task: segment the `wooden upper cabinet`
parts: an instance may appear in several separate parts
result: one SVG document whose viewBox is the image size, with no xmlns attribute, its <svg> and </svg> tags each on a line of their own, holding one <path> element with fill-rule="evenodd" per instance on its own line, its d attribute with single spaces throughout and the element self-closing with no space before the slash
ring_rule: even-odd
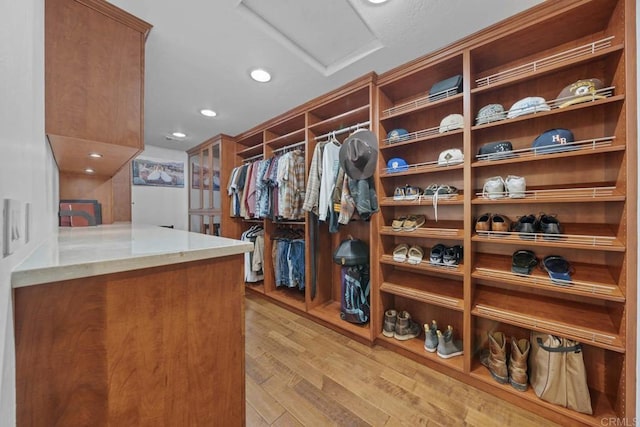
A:
<svg viewBox="0 0 640 427">
<path fill-rule="evenodd" d="M 67 172 L 81 172 L 88 167 L 92 167 L 97 175 L 112 176 L 124 165 L 144 148 L 143 130 L 144 70 L 144 44 L 151 25 L 102 0 L 46 0 L 45 29 L 45 84 L 46 132 L 60 170 Z M 99 159 L 93 159 L 88 156 L 92 151 L 104 155 Z"/>
</svg>

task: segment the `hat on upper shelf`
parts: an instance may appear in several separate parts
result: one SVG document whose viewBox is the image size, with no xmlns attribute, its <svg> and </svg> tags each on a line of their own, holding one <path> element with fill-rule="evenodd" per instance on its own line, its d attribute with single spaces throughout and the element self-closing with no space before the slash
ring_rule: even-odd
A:
<svg viewBox="0 0 640 427">
<path fill-rule="evenodd" d="M 504 111 L 504 107 L 500 104 L 488 104 L 481 108 L 478 112 L 476 119 L 476 125 L 480 125 L 502 120 L 506 119 L 506 112 Z"/>
<path fill-rule="evenodd" d="M 390 131 L 387 135 L 388 144 L 389 143 L 395 143 L 407 140 L 409 139 L 408 131 L 407 130 L 402 128 L 397 128 L 399 129 L 394 129 Z"/>
<path fill-rule="evenodd" d="M 441 120 L 439 128 L 439 133 L 443 133 L 449 131 L 457 129 L 462 129 L 464 126 L 464 117 L 460 114 L 450 114 Z"/>
<path fill-rule="evenodd" d="M 400 158 L 391 158 L 387 163 L 387 172 L 390 173 L 394 173 L 408 170 L 408 165 L 406 161 L 404 159 Z"/>
<path fill-rule="evenodd" d="M 514 103 L 507 114 L 507 118 L 513 118 L 532 113 L 538 112 L 549 111 L 551 109 L 544 98 L 540 97 L 526 97 Z"/>
<path fill-rule="evenodd" d="M 581 79 L 565 87 L 559 94 L 556 100 L 557 103 L 559 103 L 558 108 L 562 108 L 579 103 L 591 101 L 599 99 L 604 99 L 607 97 L 603 94 L 597 92 L 605 87 L 601 80 L 594 78 L 589 79 Z"/>
<path fill-rule="evenodd" d="M 359 129 L 347 137 L 340 148 L 339 155 L 339 163 L 349 177 L 353 179 L 366 179 L 372 176 L 376 168 L 378 151 L 377 146 L 378 141 L 376 135 L 371 131 L 364 129 Z"/>
</svg>

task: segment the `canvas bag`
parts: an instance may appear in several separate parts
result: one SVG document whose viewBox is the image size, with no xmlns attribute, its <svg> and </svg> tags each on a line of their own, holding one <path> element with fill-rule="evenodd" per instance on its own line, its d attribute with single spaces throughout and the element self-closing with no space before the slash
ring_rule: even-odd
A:
<svg viewBox="0 0 640 427">
<path fill-rule="evenodd" d="M 531 333 L 529 363 L 529 376 L 531 385 L 537 396 L 543 400 L 586 414 L 592 414 L 592 410 L 581 344 L 572 340 L 548 334 L 532 331 Z"/>
<path fill-rule="evenodd" d="M 369 300 L 370 286 L 369 265 L 358 265 L 354 266 L 345 266 L 341 268 L 341 305 L 340 316 L 342 320 L 357 324 L 364 324 L 368 322 L 370 317 L 370 304 Z"/>
</svg>

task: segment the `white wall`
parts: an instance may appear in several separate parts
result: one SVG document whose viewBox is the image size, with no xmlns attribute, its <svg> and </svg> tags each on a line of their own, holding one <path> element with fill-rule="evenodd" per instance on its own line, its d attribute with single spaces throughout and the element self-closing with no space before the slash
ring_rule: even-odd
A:
<svg viewBox="0 0 640 427">
<path fill-rule="evenodd" d="M 132 185 L 132 223 L 145 223 L 155 225 L 173 225 L 175 229 L 188 230 L 188 165 L 186 152 L 151 146 L 147 145 L 144 151 L 137 157 L 154 160 L 173 161 L 180 161 L 185 163 L 185 186 L 181 188 L 157 187 Z"/>
<path fill-rule="evenodd" d="M 4 17 L 0 32 L 0 199 L 10 198 L 31 203 L 33 215 L 32 220 L 32 237 L 29 243 L 11 255 L 0 260 L 0 364 L 2 377 L 0 381 L 0 426 L 15 426 L 15 349 L 13 333 L 13 314 L 11 300 L 10 271 L 21 262 L 45 239 L 50 236 L 57 225 L 58 175 L 57 169 L 44 134 L 44 2 L 40 0 L 18 0 L 0 2 L 0 16 Z"/>
</svg>

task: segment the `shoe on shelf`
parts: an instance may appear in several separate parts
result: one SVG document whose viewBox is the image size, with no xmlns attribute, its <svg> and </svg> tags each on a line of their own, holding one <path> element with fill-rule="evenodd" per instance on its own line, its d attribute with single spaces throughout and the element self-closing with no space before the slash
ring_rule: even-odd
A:
<svg viewBox="0 0 640 427">
<path fill-rule="evenodd" d="M 442 264 L 449 266 L 458 266 L 463 257 L 463 247 L 460 245 L 455 245 L 450 247 L 445 247 L 443 255 Z"/>
<path fill-rule="evenodd" d="M 525 239 L 531 240 L 535 238 L 536 217 L 531 214 L 520 217 L 516 222 L 512 223 L 512 230 L 520 234 L 520 238 Z"/>
<path fill-rule="evenodd" d="M 483 187 L 482 196 L 491 200 L 500 199 L 505 197 L 505 182 L 501 176 L 497 176 L 486 179 Z"/>
<path fill-rule="evenodd" d="M 485 213 L 480 216 L 476 221 L 475 227 L 475 231 L 478 233 L 488 232 L 491 231 L 491 222 L 492 214 L 490 213 Z"/>
<path fill-rule="evenodd" d="M 409 247 L 407 260 L 408 264 L 417 265 L 421 263 L 424 255 L 424 251 L 423 250 L 420 246 L 414 245 L 414 246 Z"/>
<path fill-rule="evenodd" d="M 506 354 L 506 339 L 503 332 L 488 332 L 489 345 L 489 349 L 484 351 L 481 355 L 480 360 L 483 365 L 488 368 L 493 378 L 498 382 L 505 385 L 509 380 L 508 376 Z"/>
<path fill-rule="evenodd" d="M 523 339 L 517 340 L 514 336 L 511 339 L 511 350 L 509 364 L 508 368 L 510 384 L 517 390 L 523 392 L 527 390 L 528 382 L 528 375 L 527 371 L 528 367 L 528 357 L 530 350 L 530 343 L 528 339 Z"/>
<path fill-rule="evenodd" d="M 392 224 L 391 226 L 393 231 L 402 231 L 403 229 L 404 224 L 407 219 L 407 216 L 400 216 L 402 217 L 395 218 L 393 219 Z"/>
<path fill-rule="evenodd" d="M 404 200 L 417 200 L 420 195 L 421 195 L 421 191 L 420 188 L 408 185 L 407 185 L 404 190 Z"/>
<path fill-rule="evenodd" d="M 423 226 L 426 221 L 426 217 L 423 215 L 410 215 L 405 221 L 403 225 L 403 231 L 411 232 Z"/>
<path fill-rule="evenodd" d="M 393 201 L 394 200 L 404 200 L 405 198 L 405 188 L 403 187 L 396 187 L 394 191 Z"/>
<path fill-rule="evenodd" d="M 442 244 L 437 244 L 431 248 L 430 257 L 430 263 L 436 265 L 442 265 L 444 261 L 443 258 L 444 258 L 444 254 L 446 247 Z"/>
<path fill-rule="evenodd" d="M 421 332 L 420 331 L 420 325 L 412 320 L 410 314 L 406 311 L 400 311 L 397 315 L 396 324 L 394 334 L 394 338 L 401 341 L 405 341 L 419 336 Z"/>
<path fill-rule="evenodd" d="M 432 320 L 431 324 L 424 324 L 425 338 L 425 342 L 424 346 L 425 350 L 432 353 L 436 352 L 438 345 L 438 337 L 437 332 L 438 328 L 437 325 L 436 320 Z"/>
<path fill-rule="evenodd" d="M 507 216 L 499 214 L 494 214 L 491 219 L 491 231 L 500 234 L 505 234 L 509 232 L 511 228 L 511 220 Z"/>
<path fill-rule="evenodd" d="M 407 261 L 408 254 L 409 250 L 409 245 L 406 243 L 401 243 L 394 248 L 393 253 L 393 260 L 396 262 L 404 263 L 403 262 Z"/>
<path fill-rule="evenodd" d="M 560 224 L 558 220 L 555 215 L 548 215 L 541 213 L 536 222 L 536 231 L 543 234 L 543 238 L 549 240 L 553 240 L 558 238 L 561 233 L 561 229 Z"/>
<path fill-rule="evenodd" d="M 438 330 L 437 332 L 438 338 L 437 354 L 439 357 L 447 359 L 453 357 L 458 356 L 463 354 L 463 345 L 461 340 L 453 340 L 453 327 L 449 324 L 447 328 L 443 333 Z"/>
<path fill-rule="evenodd" d="M 397 315 L 397 311 L 393 309 L 388 309 L 390 310 L 386 310 L 384 316 L 383 329 L 382 333 L 384 336 L 392 338 L 395 332 Z"/>
<path fill-rule="evenodd" d="M 526 189 L 526 181 L 524 177 L 512 175 L 509 175 L 505 180 L 505 188 L 509 198 L 524 198 Z"/>
</svg>

